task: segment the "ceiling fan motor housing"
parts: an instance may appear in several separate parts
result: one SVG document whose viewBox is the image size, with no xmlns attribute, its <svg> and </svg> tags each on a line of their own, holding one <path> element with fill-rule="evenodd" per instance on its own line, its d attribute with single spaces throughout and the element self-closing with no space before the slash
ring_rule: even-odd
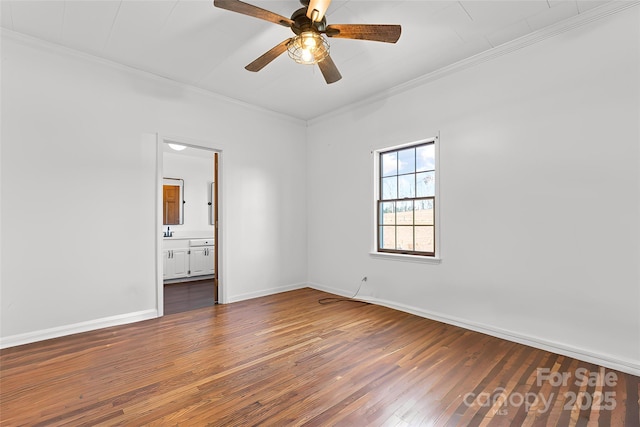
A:
<svg viewBox="0 0 640 427">
<path fill-rule="evenodd" d="M 292 13 L 291 19 L 295 23 L 290 27 L 295 34 L 299 35 L 304 32 L 310 31 L 317 32 L 324 32 L 326 29 L 326 18 L 324 17 L 318 22 L 313 22 L 306 16 L 307 10 L 306 8 L 301 8 Z M 305 0 L 301 0 L 302 3 Z"/>
</svg>

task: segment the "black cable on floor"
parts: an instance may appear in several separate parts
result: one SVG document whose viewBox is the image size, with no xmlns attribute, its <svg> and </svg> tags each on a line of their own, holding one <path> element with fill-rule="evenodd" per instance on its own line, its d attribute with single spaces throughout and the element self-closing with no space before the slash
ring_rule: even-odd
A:
<svg viewBox="0 0 640 427">
<path fill-rule="evenodd" d="M 364 305 L 370 305 L 370 303 L 365 301 L 355 299 L 358 294 L 359 293 L 363 283 L 368 279 L 366 277 L 362 279 L 362 280 L 358 288 L 355 293 L 352 297 L 346 297 L 342 298 L 338 297 L 328 297 L 319 299 L 318 302 L 319 304 L 324 305 L 341 302 L 353 302 L 360 303 Z"/>
<path fill-rule="evenodd" d="M 365 305 L 370 305 L 370 303 L 365 301 L 347 298 L 335 298 L 330 297 L 326 298 L 318 299 L 318 303 L 322 305 L 326 305 L 334 303 L 343 302 L 352 302 L 359 303 Z"/>
</svg>

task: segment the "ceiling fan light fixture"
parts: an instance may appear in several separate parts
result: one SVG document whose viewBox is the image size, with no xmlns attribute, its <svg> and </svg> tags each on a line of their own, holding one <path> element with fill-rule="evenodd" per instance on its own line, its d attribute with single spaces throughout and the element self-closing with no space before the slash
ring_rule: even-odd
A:
<svg viewBox="0 0 640 427">
<path fill-rule="evenodd" d="M 326 58 L 329 54 L 329 45 L 325 38 L 321 34 L 314 31 L 305 31 L 290 40 L 287 46 L 287 50 L 290 57 L 296 62 L 301 64 L 310 65 L 316 64 Z"/>
</svg>

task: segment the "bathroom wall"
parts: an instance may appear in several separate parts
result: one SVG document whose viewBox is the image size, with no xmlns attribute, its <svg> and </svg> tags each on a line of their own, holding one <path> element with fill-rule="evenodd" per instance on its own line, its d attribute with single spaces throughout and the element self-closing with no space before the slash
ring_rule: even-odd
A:
<svg viewBox="0 0 640 427">
<path fill-rule="evenodd" d="M 163 177 L 168 178 L 176 178 L 184 180 L 183 224 L 169 226 L 174 238 L 187 237 L 208 237 L 213 236 L 213 226 L 209 224 L 209 214 L 210 208 L 208 204 L 210 200 L 211 184 L 214 178 L 213 151 L 189 148 L 182 151 L 173 153 L 169 151 L 163 152 Z M 162 227 L 166 230 L 167 226 Z"/>
</svg>

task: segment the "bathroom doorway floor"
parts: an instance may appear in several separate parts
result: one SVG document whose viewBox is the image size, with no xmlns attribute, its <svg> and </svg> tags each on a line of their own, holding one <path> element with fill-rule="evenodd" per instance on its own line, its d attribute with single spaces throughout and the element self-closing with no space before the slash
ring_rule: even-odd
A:
<svg viewBox="0 0 640 427">
<path fill-rule="evenodd" d="M 196 281 L 168 284 L 164 285 L 164 315 L 168 315 L 192 310 L 215 305 L 215 288 L 214 279 Z"/>
</svg>

